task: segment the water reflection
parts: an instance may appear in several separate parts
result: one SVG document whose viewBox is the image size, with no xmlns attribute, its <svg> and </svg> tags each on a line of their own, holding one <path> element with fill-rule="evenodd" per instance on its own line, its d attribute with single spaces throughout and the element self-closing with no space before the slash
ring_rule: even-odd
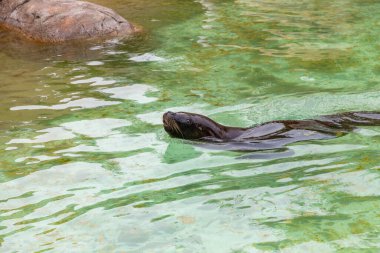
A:
<svg viewBox="0 0 380 253">
<path fill-rule="evenodd" d="M 82 99 L 73 100 L 66 103 L 49 106 L 41 105 L 36 105 L 16 106 L 9 109 L 13 111 L 22 110 L 60 110 L 69 109 L 73 110 L 95 108 L 99 107 L 113 105 L 118 104 L 121 102 L 113 101 L 105 101 L 94 98 L 80 98 Z"/>
<path fill-rule="evenodd" d="M 77 78 L 76 76 L 76 80 L 75 80 L 70 83 L 75 84 L 90 84 L 91 86 L 95 86 L 110 85 L 116 83 L 116 81 L 114 80 L 106 80 L 102 77 L 94 77 L 86 79 L 77 79 L 82 77 L 84 76 L 78 76 Z"/>
<path fill-rule="evenodd" d="M 103 51 L 93 50 L 94 45 L 98 45 L 100 43 L 102 47 L 108 50 L 114 50 L 121 43 L 116 40 L 110 40 L 102 42 L 88 42 L 62 43 L 53 45 L 36 43 L 26 40 L 18 35 L 8 31 L 0 30 L 0 51 L 13 58 L 17 58 L 30 61 L 33 60 L 38 62 L 42 60 L 64 60 L 77 61 L 96 59 L 101 57 L 104 53 Z M 141 38 L 137 38 L 136 42 L 132 40 L 130 44 L 138 43 L 137 41 L 141 42 Z"/>
<path fill-rule="evenodd" d="M 133 84 L 133 85 L 122 87 L 109 88 L 105 89 L 100 89 L 99 91 L 109 94 L 111 94 L 111 98 L 130 100 L 132 100 L 142 104 L 147 103 L 153 102 L 157 100 L 157 98 L 144 95 L 148 92 L 156 92 L 159 90 L 149 85 L 143 84 Z"/>
<path fill-rule="evenodd" d="M 129 59 L 130 60 L 136 62 L 163 62 L 167 61 L 166 59 L 155 55 L 150 53 L 144 53 L 146 54 L 138 55 L 134 56 Z"/>
<path fill-rule="evenodd" d="M 114 130 L 114 129 L 131 125 L 132 123 L 126 120 L 106 118 L 90 120 L 83 120 L 72 122 L 62 124 L 63 128 L 67 129 L 77 134 L 79 134 L 94 138 L 104 137 L 115 134 L 119 134 L 119 132 Z"/>
<path fill-rule="evenodd" d="M 97 139 L 94 146 L 92 145 L 86 145 L 82 144 L 69 149 L 61 150 L 57 151 L 57 153 L 64 153 L 69 152 L 67 153 L 84 152 L 125 152 L 135 150 L 144 149 L 147 147 L 151 148 L 160 147 L 165 144 L 158 141 L 156 135 L 152 134 L 142 134 L 135 136 L 130 136 L 122 134 L 116 134 L 108 137 L 107 138 Z"/>
<path fill-rule="evenodd" d="M 55 128 L 50 128 L 42 130 L 37 131 L 37 133 L 45 133 L 37 136 L 32 139 L 14 139 L 10 140 L 7 144 L 26 143 L 43 143 L 53 141 L 71 139 L 75 137 L 76 136 L 72 133 L 61 127 L 53 127 Z"/>
</svg>

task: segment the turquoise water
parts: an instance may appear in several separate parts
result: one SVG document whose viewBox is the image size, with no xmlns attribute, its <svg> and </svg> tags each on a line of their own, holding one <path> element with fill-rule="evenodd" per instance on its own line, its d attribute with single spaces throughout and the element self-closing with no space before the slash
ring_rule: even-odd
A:
<svg viewBox="0 0 380 253">
<path fill-rule="evenodd" d="M 347 111 L 380 111 L 380 63 L 379 24 L 380 4 L 376 1 L 341 0 L 337 1 L 251 1 L 247 0 L 225 1 L 210 0 L 192 1 L 102 1 L 95 1 L 114 9 L 125 17 L 145 27 L 145 35 L 130 41 L 113 40 L 89 44 L 49 46 L 25 42 L 5 32 L 0 33 L 0 86 L 2 97 L 0 104 L 0 144 L 1 152 L 0 185 L 0 243 L 2 252 L 300 252 L 380 252 L 380 160 L 379 155 L 380 127 L 365 127 L 343 137 L 331 140 L 300 142 L 287 147 L 293 155 L 264 159 L 243 159 L 250 154 L 206 149 L 192 142 L 172 139 L 164 132 L 161 122 L 162 113 L 168 110 L 202 113 L 224 124 L 239 126 L 248 126 L 276 119 L 301 119 Z"/>
</svg>

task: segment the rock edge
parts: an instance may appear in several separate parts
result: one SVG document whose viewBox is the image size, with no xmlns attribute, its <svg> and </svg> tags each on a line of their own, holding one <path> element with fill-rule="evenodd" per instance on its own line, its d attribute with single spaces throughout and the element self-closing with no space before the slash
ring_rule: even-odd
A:
<svg viewBox="0 0 380 253">
<path fill-rule="evenodd" d="M 36 41 L 45 42 L 60 42 L 76 40 L 117 37 L 128 37 L 140 31 L 140 29 L 130 23 L 111 9 L 95 4 L 87 2 L 74 0 L 0 0 L 0 26 L 19 32 L 28 38 Z"/>
</svg>

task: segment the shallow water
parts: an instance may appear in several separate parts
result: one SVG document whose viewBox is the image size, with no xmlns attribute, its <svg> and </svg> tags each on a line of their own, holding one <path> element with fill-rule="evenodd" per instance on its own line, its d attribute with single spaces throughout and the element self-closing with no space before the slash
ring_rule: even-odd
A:
<svg viewBox="0 0 380 253">
<path fill-rule="evenodd" d="M 0 240 L 2 252 L 310 252 L 380 252 L 380 160 L 379 155 L 380 127 L 365 127 L 338 139 L 302 142 L 290 145 L 276 155 L 257 152 L 253 154 L 206 149 L 196 143 L 172 139 L 164 132 L 161 122 L 162 113 L 168 110 L 199 112 L 227 125 L 247 126 L 277 119 L 300 119 L 347 111 L 380 111 L 380 65 L 379 23 L 380 3 L 373 1 L 340 0 L 336 1 L 251 1 L 247 0 L 225 1 L 210 0 L 186 1 L 96 0 L 102 4 L 110 7 L 147 29 L 143 37 L 128 41 L 112 41 L 77 45 L 43 46 L 21 41 L 7 33 L 0 33 L 0 86 L 2 97 L 0 104 L 0 144 L 1 152 L 0 187 Z"/>
</svg>

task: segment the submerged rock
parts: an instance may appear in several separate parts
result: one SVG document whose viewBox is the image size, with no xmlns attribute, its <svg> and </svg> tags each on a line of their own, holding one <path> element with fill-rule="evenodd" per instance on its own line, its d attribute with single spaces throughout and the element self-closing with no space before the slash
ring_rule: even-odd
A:
<svg viewBox="0 0 380 253">
<path fill-rule="evenodd" d="M 94 38 L 125 37 L 138 32 L 137 28 L 111 9 L 88 2 L 72 0 L 0 0 L 0 26 L 20 32 L 25 36 L 31 39 L 43 42 L 61 42 L 71 40 L 76 40 Z"/>
</svg>

